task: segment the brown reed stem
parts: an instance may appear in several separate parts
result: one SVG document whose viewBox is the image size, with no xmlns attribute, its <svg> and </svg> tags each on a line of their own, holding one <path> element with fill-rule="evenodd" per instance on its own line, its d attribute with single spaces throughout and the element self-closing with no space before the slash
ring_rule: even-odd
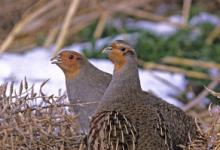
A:
<svg viewBox="0 0 220 150">
<path fill-rule="evenodd" d="M 153 63 L 143 63 L 145 64 L 141 64 L 144 68 L 145 69 L 159 70 L 164 71 L 170 72 L 179 73 L 186 75 L 188 77 L 199 79 L 203 79 L 207 80 L 207 79 L 211 80 L 215 80 L 215 78 L 208 77 L 210 76 L 206 74 L 201 72 L 195 71 L 191 71 L 183 69 L 176 67 L 164 65 Z"/>
<path fill-rule="evenodd" d="M 3 42 L 0 47 L 0 53 L 4 52 L 10 45 L 13 41 L 18 33 L 22 32 L 21 31 L 24 27 L 26 25 L 31 21 L 40 16 L 41 14 L 55 6 L 59 0 L 55 0 L 48 3 L 42 7 L 35 11 L 31 14 L 27 16 L 18 23 L 15 26 Z"/>
<path fill-rule="evenodd" d="M 187 111 L 201 102 L 209 93 L 209 92 L 205 87 L 204 90 L 196 97 L 190 102 L 183 107 L 182 110 Z M 211 90 L 212 90 L 219 84 L 220 80 L 219 79 L 218 80 L 214 80 L 206 87 Z M 216 76 L 219 78 L 220 78 L 220 75 Z"/>
<path fill-rule="evenodd" d="M 185 28 L 188 24 L 188 21 L 190 12 L 191 4 L 192 0 L 184 0 L 182 13 L 183 19 L 183 23 L 182 23 Z"/>
<path fill-rule="evenodd" d="M 81 0 L 73 0 L 70 5 L 69 9 L 65 17 L 63 25 L 61 31 L 59 35 L 55 46 L 55 50 L 54 55 L 56 55 L 63 45 L 65 40 L 66 35 L 68 31 L 69 26 L 73 16 L 74 16 L 79 5 L 80 1 Z"/>
<path fill-rule="evenodd" d="M 210 62 L 199 60 L 197 60 L 185 58 L 173 57 L 169 56 L 162 59 L 162 61 L 163 63 L 175 65 L 182 65 L 194 67 L 208 68 L 208 69 L 212 68 L 216 68 L 220 69 L 220 64 L 214 63 L 215 62 Z"/>
<path fill-rule="evenodd" d="M 103 12 L 100 17 L 99 21 L 96 27 L 95 31 L 93 35 L 95 39 L 96 39 L 100 38 L 104 30 L 105 26 L 106 23 L 108 18 L 108 14 L 105 12 Z"/>
</svg>

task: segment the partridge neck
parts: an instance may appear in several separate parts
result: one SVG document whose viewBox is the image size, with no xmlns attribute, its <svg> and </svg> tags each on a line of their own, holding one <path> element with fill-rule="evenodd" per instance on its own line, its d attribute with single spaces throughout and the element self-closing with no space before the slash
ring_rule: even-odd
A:
<svg viewBox="0 0 220 150">
<path fill-rule="evenodd" d="M 109 86 L 105 92 L 103 99 L 109 99 L 109 97 L 116 96 L 126 95 L 130 95 L 131 93 L 135 93 L 139 91 L 141 91 L 140 81 L 139 79 L 137 63 L 136 59 L 130 56 L 129 56 L 127 57 L 126 58 L 126 62 L 122 68 L 118 70 L 114 70 L 114 73 L 111 81 Z M 120 95 L 118 94 L 119 92 L 120 94 Z"/>
<path fill-rule="evenodd" d="M 99 70 L 94 66 L 90 63 L 88 62 L 82 66 L 79 73 L 74 79 L 70 80 L 66 80 L 66 86 L 69 99 L 78 100 L 82 100 L 87 101 L 85 100 L 89 99 L 93 100 L 97 95 L 96 95 L 92 92 L 90 91 L 96 91 L 96 94 L 98 94 L 98 95 L 103 92 L 103 89 L 98 89 L 101 87 L 108 86 L 104 84 L 108 84 L 108 81 L 110 82 L 110 75 L 106 74 Z M 106 79 L 107 81 L 105 81 Z"/>
<path fill-rule="evenodd" d="M 89 63 L 87 63 L 83 65 L 84 66 L 80 68 L 80 71 L 76 77 L 70 80 L 66 80 L 66 86 L 69 99 L 78 99 L 83 96 L 79 95 L 84 91 L 83 88 L 88 85 L 90 81 L 92 81 L 90 74 L 93 74 L 94 73 L 96 68 L 91 64 Z"/>
</svg>

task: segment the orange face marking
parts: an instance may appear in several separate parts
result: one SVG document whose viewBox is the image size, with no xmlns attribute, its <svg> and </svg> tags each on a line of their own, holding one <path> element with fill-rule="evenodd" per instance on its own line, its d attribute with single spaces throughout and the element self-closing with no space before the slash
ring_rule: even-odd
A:
<svg viewBox="0 0 220 150">
<path fill-rule="evenodd" d="M 112 43 L 111 48 L 112 46 L 112 49 L 110 53 L 108 55 L 110 60 L 114 63 L 115 67 L 115 69 L 116 71 L 120 69 L 122 68 L 120 67 L 123 67 L 126 62 L 125 55 L 130 52 L 134 53 L 133 52 L 133 49 L 129 49 L 129 47 L 124 45 L 123 43 Z"/>
<path fill-rule="evenodd" d="M 109 59 L 113 62 L 115 66 L 115 70 L 119 70 L 125 63 L 125 59 L 122 52 L 116 47 L 113 47 L 112 45 L 112 50 L 110 54 L 109 52 Z"/>
<path fill-rule="evenodd" d="M 59 63 L 56 64 L 63 70 L 63 71 L 67 80 L 69 80 L 73 79 L 79 74 L 80 70 L 80 61 L 84 58 L 79 53 L 71 51 L 62 51 L 62 52 L 58 54 L 59 58 Z"/>
</svg>

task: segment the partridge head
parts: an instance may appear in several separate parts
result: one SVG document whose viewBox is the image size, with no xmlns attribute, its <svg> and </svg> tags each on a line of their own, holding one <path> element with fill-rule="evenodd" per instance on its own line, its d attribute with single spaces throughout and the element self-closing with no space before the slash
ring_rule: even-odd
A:
<svg viewBox="0 0 220 150">
<path fill-rule="evenodd" d="M 51 59 L 52 63 L 52 64 L 56 64 L 64 73 L 67 80 L 72 79 L 78 75 L 80 71 L 80 70 L 86 62 L 87 60 L 80 54 L 74 51 L 63 51 Z"/>
<path fill-rule="evenodd" d="M 103 53 L 107 53 L 109 58 L 113 63 L 115 67 L 115 71 L 119 70 L 120 69 L 124 66 L 127 60 L 125 59 L 128 57 L 133 57 L 136 61 L 136 53 L 132 46 L 128 43 L 122 40 L 118 40 L 114 41 L 111 45 L 112 46 L 106 47 L 103 51 Z"/>
</svg>

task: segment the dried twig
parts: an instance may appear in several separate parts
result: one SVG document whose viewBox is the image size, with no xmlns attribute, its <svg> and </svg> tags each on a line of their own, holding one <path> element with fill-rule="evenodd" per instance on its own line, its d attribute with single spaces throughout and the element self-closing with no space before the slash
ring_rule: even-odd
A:
<svg viewBox="0 0 220 150">
<path fill-rule="evenodd" d="M 98 23 L 95 31 L 93 37 L 94 35 L 95 40 L 96 39 L 100 38 L 102 34 L 106 23 L 108 18 L 108 15 L 105 11 L 100 17 L 100 19 Z"/>
<path fill-rule="evenodd" d="M 209 92 L 210 94 L 220 99 L 220 93 L 214 91 L 206 87 L 205 87 Z"/>
<path fill-rule="evenodd" d="M 184 111 L 187 111 L 201 102 L 209 93 L 209 91 L 205 88 L 198 96 L 182 108 Z M 211 90 L 212 90 L 219 84 L 220 80 L 214 80 L 206 87 Z M 220 78 L 220 75 L 218 75 L 218 78 Z"/>
<path fill-rule="evenodd" d="M 43 45 L 43 47 L 47 47 L 46 48 L 50 46 L 54 41 L 58 32 L 58 28 L 54 28 L 50 30 L 46 39 Z"/>
<path fill-rule="evenodd" d="M 215 39 L 219 37 L 220 33 L 220 25 L 217 25 L 212 32 L 210 32 L 206 40 L 207 45 L 208 44 L 212 44 Z"/>
<path fill-rule="evenodd" d="M 121 12 L 131 16 L 137 17 L 139 18 L 151 20 L 151 21 L 162 22 L 162 21 L 174 26 L 180 28 L 182 28 L 182 24 L 169 21 L 170 20 L 166 17 L 158 15 L 156 15 L 152 13 L 137 9 L 131 8 L 124 8 L 122 12 L 121 10 Z"/>
<path fill-rule="evenodd" d="M 187 26 L 190 12 L 191 4 L 192 0 L 184 0 L 183 8 L 182 12 L 183 20 L 183 25 L 184 27 Z"/>
<path fill-rule="evenodd" d="M 63 24 L 62 29 L 56 43 L 55 50 L 54 56 L 57 52 L 58 52 L 63 45 L 65 38 L 68 29 L 72 18 L 75 14 L 80 2 L 80 0 L 73 0 L 71 4 L 68 11 Z"/>
<path fill-rule="evenodd" d="M 191 71 L 183 69 L 176 67 L 164 65 L 152 63 L 141 63 L 142 66 L 146 69 L 152 69 L 164 71 L 170 72 L 179 73 L 186 75 L 188 77 L 199 79 L 203 79 L 207 80 L 207 79 L 211 80 L 215 80 L 215 78 L 211 78 L 211 77 L 204 73 L 199 72 L 195 71 Z"/>
<path fill-rule="evenodd" d="M 166 57 L 162 59 L 163 64 L 164 63 L 176 65 L 183 65 L 195 67 L 208 68 L 216 68 L 220 69 L 220 64 L 214 63 L 215 62 L 210 62 L 199 60 L 190 59 L 186 58 L 173 57 L 169 56 L 170 57 Z"/>
<path fill-rule="evenodd" d="M 58 1 L 59 3 L 59 0 L 55 0 L 48 3 L 44 6 L 40 8 L 28 16 L 23 19 L 18 23 L 16 25 L 7 37 L 3 42 L 0 47 L 0 53 L 4 52 L 10 45 L 13 41 L 16 36 L 24 27 L 28 23 L 41 15 L 41 14 L 50 9 L 57 4 Z"/>
</svg>

